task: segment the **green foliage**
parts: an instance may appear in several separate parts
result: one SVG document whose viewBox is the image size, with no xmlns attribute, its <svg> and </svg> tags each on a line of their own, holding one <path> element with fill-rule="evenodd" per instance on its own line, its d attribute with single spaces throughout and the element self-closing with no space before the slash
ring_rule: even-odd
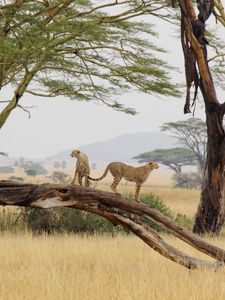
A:
<svg viewBox="0 0 225 300">
<path fill-rule="evenodd" d="M 148 194 L 142 194 L 140 198 L 142 203 L 146 204 L 152 208 L 156 209 L 157 210 L 163 214 L 165 216 L 173 220 L 174 219 L 174 215 L 173 213 L 167 205 L 156 195 L 152 193 Z M 147 220 L 146 223 L 152 228 L 158 232 L 162 232 L 164 233 L 166 232 L 163 228 L 158 225 L 154 223 L 154 221 Z"/>
<path fill-rule="evenodd" d="M 142 194 L 140 198 L 142 203 L 149 205 L 150 207 L 155 209 L 162 213 L 164 215 L 171 219 L 175 218 L 174 217 L 172 212 L 168 206 L 161 200 L 159 196 L 158 196 L 153 193 L 148 193 L 150 194 Z"/>
<path fill-rule="evenodd" d="M 177 214 L 176 219 L 175 217 L 175 222 L 179 224 L 189 230 L 192 231 L 192 230 L 194 223 L 194 219 L 192 219 L 188 218 L 185 214 Z"/>
<path fill-rule="evenodd" d="M 81 233 L 92 234 L 96 233 L 103 234 L 114 234 L 120 232 L 124 232 L 128 233 L 129 231 L 120 226 L 115 226 L 108 221 L 101 217 L 94 214 L 73 209 L 67 208 L 58 208 L 45 210 L 30 208 L 26 208 L 26 220 L 28 228 L 35 233 L 44 233 L 42 232 L 51 233 L 65 233 Z M 166 216 L 172 219 L 174 218 L 172 211 L 167 207 L 159 197 L 153 194 L 147 194 L 141 196 L 141 201 L 146 204 L 162 213 Z M 152 221 L 147 220 L 146 223 L 148 223 L 151 227 L 159 232 L 166 232 L 162 229 Z M 132 193 L 128 196 L 132 199 Z"/>
<path fill-rule="evenodd" d="M 0 6 L 1 17 L 0 22 L 0 88 L 8 85 L 16 87 L 16 92 L 4 111 L 0 115 L 0 126 L 3 125 L 11 111 L 18 105 L 18 101 L 24 93 L 30 93 L 37 96 L 52 97 L 63 95 L 72 100 L 91 101 L 98 101 L 116 110 L 123 111 L 133 114 L 134 110 L 123 106 L 116 101 L 119 95 L 132 89 L 150 93 L 175 96 L 179 95 L 177 87 L 171 83 L 169 73 L 172 68 L 165 62 L 155 57 L 163 50 L 155 46 L 150 40 L 152 36 L 156 36 L 152 24 L 136 19 L 134 17 L 153 13 L 160 8 L 156 1 L 150 1 L 145 5 L 140 1 L 128 1 L 123 5 L 116 1 L 100 4 L 94 1 L 39 1 L 32 0 L 28 1 L 20 1 L 8 6 Z"/>
<path fill-rule="evenodd" d="M 15 176 L 11 176 L 10 175 L 9 180 L 12 180 L 18 182 L 24 182 L 24 178 L 22 177 Z"/>
<path fill-rule="evenodd" d="M 36 163 L 31 161 L 27 161 L 23 163 L 22 167 L 27 175 L 32 176 L 41 175 L 45 175 L 47 174 L 47 170 L 39 163 Z"/>
<path fill-rule="evenodd" d="M 113 235 L 117 233 L 129 233 L 129 231 L 121 226 L 115 226 L 105 219 L 97 215 L 82 211 L 69 208 L 57 208 L 45 210 L 36 208 L 21 208 L 13 211 L 6 208 L 0 210 L 0 231 L 18 231 L 27 229 L 31 231 L 35 234 L 48 233 L 48 234 L 57 233 L 71 233 L 78 234 L 76 233 L 95 234 L 108 234 Z M 171 211 L 163 202 L 159 197 L 153 194 L 148 194 L 140 196 L 142 202 L 159 211 L 169 218 L 174 219 L 173 214 Z M 145 220 L 146 223 L 159 232 L 166 232 L 151 221 Z M 128 196 L 132 198 L 132 194 Z"/>
<path fill-rule="evenodd" d="M 181 170 L 182 166 L 191 165 L 195 165 L 196 163 L 196 159 L 194 154 L 191 150 L 184 148 L 173 148 L 169 149 L 158 149 L 153 151 L 142 153 L 137 156 L 134 157 L 134 159 L 138 159 L 139 162 L 142 162 L 155 161 L 169 167 L 171 169 L 176 172 L 181 172 Z"/>
<path fill-rule="evenodd" d="M 68 208 L 50 209 L 49 210 L 33 209 L 28 208 L 26 211 L 26 220 L 28 228 L 35 234 L 46 233 L 80 233 L 93 234 L 97 233 L 101 234 L 106 233 L 112 234 L 123 231 L 122 227 L 118 226 L 116 227 L 106 220 L 94 214 Z"/>
<path fill-rule="evenodd" d="M 25 171 L 26 175 L 35 177 L 37 175 L 37 171 L 34 169 L 25 169 Z"/>
</svg>

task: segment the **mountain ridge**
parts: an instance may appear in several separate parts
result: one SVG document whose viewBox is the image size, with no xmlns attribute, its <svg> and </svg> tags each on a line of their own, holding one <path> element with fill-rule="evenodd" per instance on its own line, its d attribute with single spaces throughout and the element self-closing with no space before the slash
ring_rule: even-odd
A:
<svg viewBox="0 0 225 300">
<path fill-rule="evenodd" d="M 134 164 L 135 161 L 133 157 L 141 153 L 151 151 L 157 149 L 161 149 L 172 148 L 176 146 L 177 140 L 173 137 L 166 134 L 162 132 L 140 132 L 142 133 L 123 134 L 107 140 L 98 141 L 93 143 L 83 145 L 76 147 L 75 145 L 74 149 L 78 149 L 84 152 L 88 155 L 90 162 L 100 162 L 121 161 L 129 163 L 133 162 Z M 45 162 L 49 164 L 50 163 L 55 161 L 64 160 L 70 162 L 74 161 L 70 156 L 72 148 L 67 150 L 59 152 L 52 156 L 46 157 Z"/>
</svg>

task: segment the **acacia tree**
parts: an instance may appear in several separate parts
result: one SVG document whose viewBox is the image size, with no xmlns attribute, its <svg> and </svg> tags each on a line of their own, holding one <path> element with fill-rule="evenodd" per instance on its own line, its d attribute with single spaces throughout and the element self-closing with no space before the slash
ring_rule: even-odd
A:
<svg viewBox="0 0 225 300">
<path fill-rule="evenodd" d="M 157 15 L 164 18 L 169 16 L 160 12 L 168 6 L 168 1 L 146 1 L 142 0 L 130 1 L 107 1 L 100 5 L 94 3 L 90 1 L 49 1 L 29 0 L 25 1 L 11 0 L 0 6 L 0 89 L 9 85 L 15 87 L 11 97 L 2 101 L 6 105 L 0 113 L 0 129 L 3 125 L 14 108 L 21 107 L 20 100 L 25 93 L 46 97 L 52 97 L 63 95 L 73 99 L 91 101 L 99 101 L 117 110 L 122 110 L 129 113 L 135 113 L 132 109 L 125 108 L 116 101 L 110 101 L 111 96 L 134 87 L 143 92 L 152 92 L 170 95 L 177 95 L 177 91 L 169 81 L 166 71 L 167 65 L 154 57 L 153 52 L 159 49 L 145 39 L 145 34 L 154 35 L 151 25 L 140 21 L 135 21 L 135 17 L 147 14 Z M 223 118 L 225 110 L 225 104 L 220 104 L 217 98 L 208 63 L 207 50 L 207 40 L 204 35 L 206 19 L 211 15 L 215 1 L 217 18 L 222 24 L 225 19 L 222 4 L 220 0 L 197 0 L 199 13 L 197 17 L 192 0 L 178 0 L 181 13 L 181 38 L 185 60 L 187 87 L 187 93 L 184 111 L 190 113 L 190 91 L 193 81 L 195 85 L 194 100 L 199 86 L 203 95 L 206 111 L 207 133 L 208 140 L 206 168 L 202 193 L 194 230 L 199 233 L 220 231 L 225 219 L 224 194 L 225 181 L 224 166 L 224 139 Z M 108 8 L 113 8 L 110 14 Z M 141 31 L 143 38 L 138 35 Z"/>
<path fill-rule="evenodd" d="M 108 16 L 97 7 L 90 7 L 90 1 L 59 1 L 38 0 L 26 1 L 15 0 L 0 6 L 2 19 L 1 46 L 5 51 L 1 58 L 1 78 L 7 82 L 15 82 L 15 94 L 6 106 L 1 115 L 1 127 L 7 119 L 11 111 L 19 105 L 19 101 L 31 82 L 42 83 L 46 93 L 53 96 L 63 94 L 71 97 L 75 94 L 81 95 L 81 99 L 89 100 L 93 97 L 84 97 L 81 91 L 95 91 L 98 100 L 105 102 L 104 92 L 108 92 L 118 83 L 120 89 L 125 89 L 127 83 L 136 86 L 141 90 L 146 91 L 150 90 L 174 94 L 173 87 L 162 77 L 161 81 L 153 80 L 166 73 L 151 66 L 151 60 L 146 48 L 146 43 L 135 36 L 138 29 L 148 31 L 144 25 L 134 23 L 128 30 L 127 19 L 146 13 L 157 13 L 157 9 L 168 1 L 121 1 L 117 0 L 99 7 L 103 9 L 112 6 L 128 5 L 126 12 L 120 10 L 116 15 Z M 52 185 L 46 184 L 40 185 L 22 184 L 0 181 L 0 205 L 11 205 L 46 208 L 67 206 L 73 208 L 85 210 L 103 216 L 115 225 L 122 225 L 128 228 L 155 250 L 166 257 L 188 268 L 193 268 L 205 266 L 216 269 L 225 263 L 225 251 L 205 242 L 151 208 L 150 207 L 111 193 L 96 191 L 92 189 L 73 185 Z M 183 29 L 183 35 L 186 31 L 189 50 L 194 52 L 197 58 L 201 79 L 200 86 L 206 99 L 211 87 L 211 76 L 206 77 L 209 71 L 206 67 L 207 61 L 203 51 L 205 46 L 198 42 L 193 34 L 191 21 L 196 20 L 193 12 L 192 1 L 178 0 L 182 11 Z M 149 218 L 175 235 L 201 251 L 218 260 L 214 262 L 206 261 L 192 257 L 176 249 L 163 240 L 156 232 L 148 227 L 144 221 Z M 55 63 L 60 72 L 60 63 L 64 69 L 64 59 L 68 70 L 73 60 L 66 60 L 73 55 L 79 56 L 77 64 L 84 58 L 79 51 L 91 50 L 91 54 L 86 53 L 85 71 L 67 73 L 76 78 L 80 75 L 85 75 L 92 80 L 90 85 L 83 86 L 81 81 L 81 90 L 75 89 L 76 85 L 66 85 L 67 81 L 62 83 L 51 80 L 56 73 Z M 98 68 L 102 71 L 108 70 L 106 63 L 111 62 L 112 56 L 106 51 L 106 57 L 102 58 L 97 49 L 101 48 L 108 49 L 108 44 L 100 39 L 102 45 L 95 45 L 94 34 L 96 38 L 102 32 L 109 42 L 115 32 L 115 42 L 121 41 L 119 50 L 110 45 L 110 50 L 115 51 L 117 64 L 109 68 L 109 73 L 96 73 Z M 129 41 L 131 55 L 121 67 L 119 62 L 124 61 L 123 52 L 127 50 L 124 45 L 122 36 L 126 38 L 128 32 L 133 38 L 133 44 Z M 72 10 L 74 14 L 73 17 L 86 17 L 81 21 L 73 23 L 76 33 L 74 37 L 66 25 L 71 25 L 70 21 L 74 19 L 67 18 Z M 54 42 L 58 34 L 49 30 L 45 33 L 44 27 L 52 29 L 56 24 L 62 31 L 58 39 L 64 43 L 58 44 Z M 111 84 L 107 90 L 93 82 L 95 76 Z M 40 20 L 36 23 L 38 31 L 33 40 L 29 40 L 35 32 L 31 18 L 41 16 Z M 39 44 L 39 52 L 35 52 L 33 46 L 38 39 L 41 43 L 41 34 L 47 38 L 44 42 Z M 26 32 L 22 40 L 14 32 L 19 27 L 22 33 Z M 73 42 L 77 40 L 84 42 L 83 48 L 75 47 Z M 18 10 L 21 21 L 12 25 Z M 120 104 L 107 104 L 116 109 L 123 109 Z M 47 79 L 48 70 L 52 70 L 52 75 L 49 85 Z M 15 43 L 5 43 L 10 34 Z M 7 44 L 9 53 L 14 48 L 18 50 L 7 57 Z M 58 18 L 57 11 L 64 11 L 62 18 Z M 2 12 L 8 9 L 12 10 L 9 15 Z M 90 30 L 89 34 L 84 34 L 83 28 Z M 32 64 L 27 64 L 27 57 L 31 59 Z M 34 10 L 28 13 L 31 3 Z M 29 47 L 25 46 L 24 40 L 29 42 Z M 69 23 L 64 26 L 64 17 Z M 43 9 L 36 11 L 36 7 L 40 8 L 41 4 Z M 150 69 L 144 65 L 144 63 L 149 63 Z M 97 14 L 98 22 L 93 22 Z M 94 29 L 96 24 L 98 30 L 94 33 Z M 25 32 L 30 26 L 32 31 Z M 153 77 L 152 82 L 145 81 Z M 31 93 L 39 95 L 33 89 Z M 217 176 L 213 183 L 218 183 Z M 65 45 L 66 41 L 70 41 L 69 45 Z M 46 76 L 41 72 L 46 70 Z M 83 35 L 88 39 L 82 40 Z M 52 50 L 58 51 L 59 56 Z M 149 58 L 142 60 L 142 56 Z M 216 99 L 212 98 L 212 105 Z M 115 31 L 106 31 L 113 28 Z M 64 58 L 63 53 L 67 54 Z M 119 34 L 123 32 L 124 36 Z"/>
<path fill-rule="evenodd" d="M 25 93 L 43 97 L 54 97 L 62 95 L 71 99 L 87 101 L 99 101 L 116 110 L 121 110 L 132 114 L 136 112 L 132 109 L 124 107 L 112 97 L 129 90 L 133 87 L 143 92 L 170 95 L 178 95 L 176 88 L 170 83 L 167 64 L 153 55 L 161 50 L 147 40 L 145 35 L 155 36 L 152 25 L 134 18 L 146 14 L 154 14 L 167 5 L 167 1 L 144 1 L 140 0 L 132 1 L 101 1 L 100 5 L 95 1 L 81 0 L 77 1 L 67 0 L 28 0 L 24 1 L 10 0 L 4 2 L 0 7 L 0 88 L 13 87 L 11 98 L 1 100 L 5 105 L 0 113 L 0 129 L 3 125 L 14 108 L 21 107 L 20 100 Z"/>
<path fill-rule="evenodd" d="M 152 160 L 157 162 L 166 166 L 175 172 L 172 177 L 172 178 L 175 183 L 174 187 L 189 188 L 187 189 L 198 188 L 201 186 L 202 177 L 198 173 L 190 172 L 182 172 L 182 167 L 184 166 L 197 165 L 196 157 L 192 150 L 184 148 L 173 148 L 169 149 L 158 149 L 148 152 L 144 152 L 133 158 L 138 160 L 140 162 L 147 162 Z"/>
<path fill-rule="evenodd" d="M 181 145 L 182 145 L 186 148 L 191 150 L 195 157 L 198 163 L 199 171 L 203 174 L 204 172 L 206 155 L 207 139 L 207 135 L 206 124 L 201 119 L 195 118 L 191 118 L 184 121 L 172 122 L 164 123 L 161 127 L 162 130 L 171 132 L 177 139 Z"/>
<path fill-rule="evenodd" d="M 170 149 L 157 149 L 153 151 L 142 153 L 134 157 L 134 159 L 138 159 L 139 162 L 147 162 L 151 160 L 155 161 L 164 165 L 168 167 L 177 173 L 181 173 L 183 165 L 184 166 L 196 165 L 196 159 L 194 154 L 191 150 L 183 148 L 172 148 Z"/>
</svg>

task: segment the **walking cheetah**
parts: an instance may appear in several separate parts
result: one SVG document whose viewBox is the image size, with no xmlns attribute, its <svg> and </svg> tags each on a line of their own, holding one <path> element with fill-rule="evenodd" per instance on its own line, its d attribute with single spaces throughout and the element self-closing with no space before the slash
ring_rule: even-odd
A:
<svg viewBox="0 0 225 300">
<path fill-rule="evenodd" d="M 98 181 L 103 179 L 107 174 L 109 170 L 110 172 L 114 178 L 111 188 L 116 194 L 119 194 L 116 188 L 119 183 L 123 177 L 127 181 L 135 182 L 136 183 L 135 196 L 135 200 L 139 202 L 140 202 L 139 197 L 139 195 L 140 189 L 142 185 L 147 179 L 152 170 L 160 168 L 156 162 L 151 161 L 140 167 L 134 167 L 121 162 L 111 162 L 106 168 L 102 176 L 98 178 L 91 178 L 88 174 L 87 178 L 93 181 Z"/>
</svg>

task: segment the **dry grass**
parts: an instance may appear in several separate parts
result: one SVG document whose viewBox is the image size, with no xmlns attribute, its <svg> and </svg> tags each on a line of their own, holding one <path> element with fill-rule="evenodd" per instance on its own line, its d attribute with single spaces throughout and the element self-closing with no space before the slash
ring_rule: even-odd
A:
<svg viewBox="0 0 225 300">
<path fill-rule="evenodd" d="M 225 287 L 224 282 L 225 268 L 216 272 L 206 269 L 190 271 L 164 258 L 151 249 L 139 239 L 132 235 L 128 236 L 107 237 L 101 236 L 87 237 L 63 235 L 35 237 L 28 233 L 18 234 L 2 233 L 0 237 L 1 246 L 0 251 L 0 299 L 7 300 L 34 300 L 38 299 L 51 300 L 71 300 L 115 300 L 153 300 L 203 300 L 225 299 Z M 171 189 L 170 173 L 151 173 L 149 179 L 142 188 L 142 193 L 154 192 L 176 213 L 183 213 L 190 217 L 194 216 L 199 200 L 199 191 L 177 190 Z M 198 251 L 172 237 L 168 237 L 169 242 L 192 255 L 196 255 Z M 126 184 L 122 182 L 118 189 L 124 194 L 134 192 L 134 184 Z M 107 178 L 98 184 L 97 189 L 109 190 L 111 177 Z M 210 242 L 225 249 L 225 243 L 222 239 L 218 240 L 214 239 Z M 38 178 L 39 183 L 47 180 L 43 178 Z M 206 257 L 198 253 L 199 257 Z"/>
<path fill-rule="evenodd" d="M 200 195 L 200 191 L 198 190 L 172 189 L 174 188 L 161 188 L 157 187 L 151 189 L 154 193 L 158 195 L 170 208 L 173 212 L 187 215 L 189 217 L 193 217 L 195 214 L 199 203 Z"/>
<path fill-rule="evenodd" d="M 1 236 L 0 261 L 1 265 L 0 272 L 0 299 L 9 300 L 57 299 L 76 300 L 104 300 L 108 299 L 129 300 L 151 299 L 168 300 L 209 300 L 225 298 L 225 287 L 224 282 L 225 270 L 214 272 L 206 269 L 194 271 L 190 271 L 160 256 L 137 238 L 133 236 L 104 237 L 59 236 L 46 236 L 34 237 L 30 234 L 18 235 L 6 234 Z M 181 244 L 173 238 L 169 238 L 170 242 L 176 245 Z M 221 246 L 225 247 L 225 241 L 213 241 Z M 189 246 L 185 246 L 186 250 L 193 253 Z"/>
</svg>

